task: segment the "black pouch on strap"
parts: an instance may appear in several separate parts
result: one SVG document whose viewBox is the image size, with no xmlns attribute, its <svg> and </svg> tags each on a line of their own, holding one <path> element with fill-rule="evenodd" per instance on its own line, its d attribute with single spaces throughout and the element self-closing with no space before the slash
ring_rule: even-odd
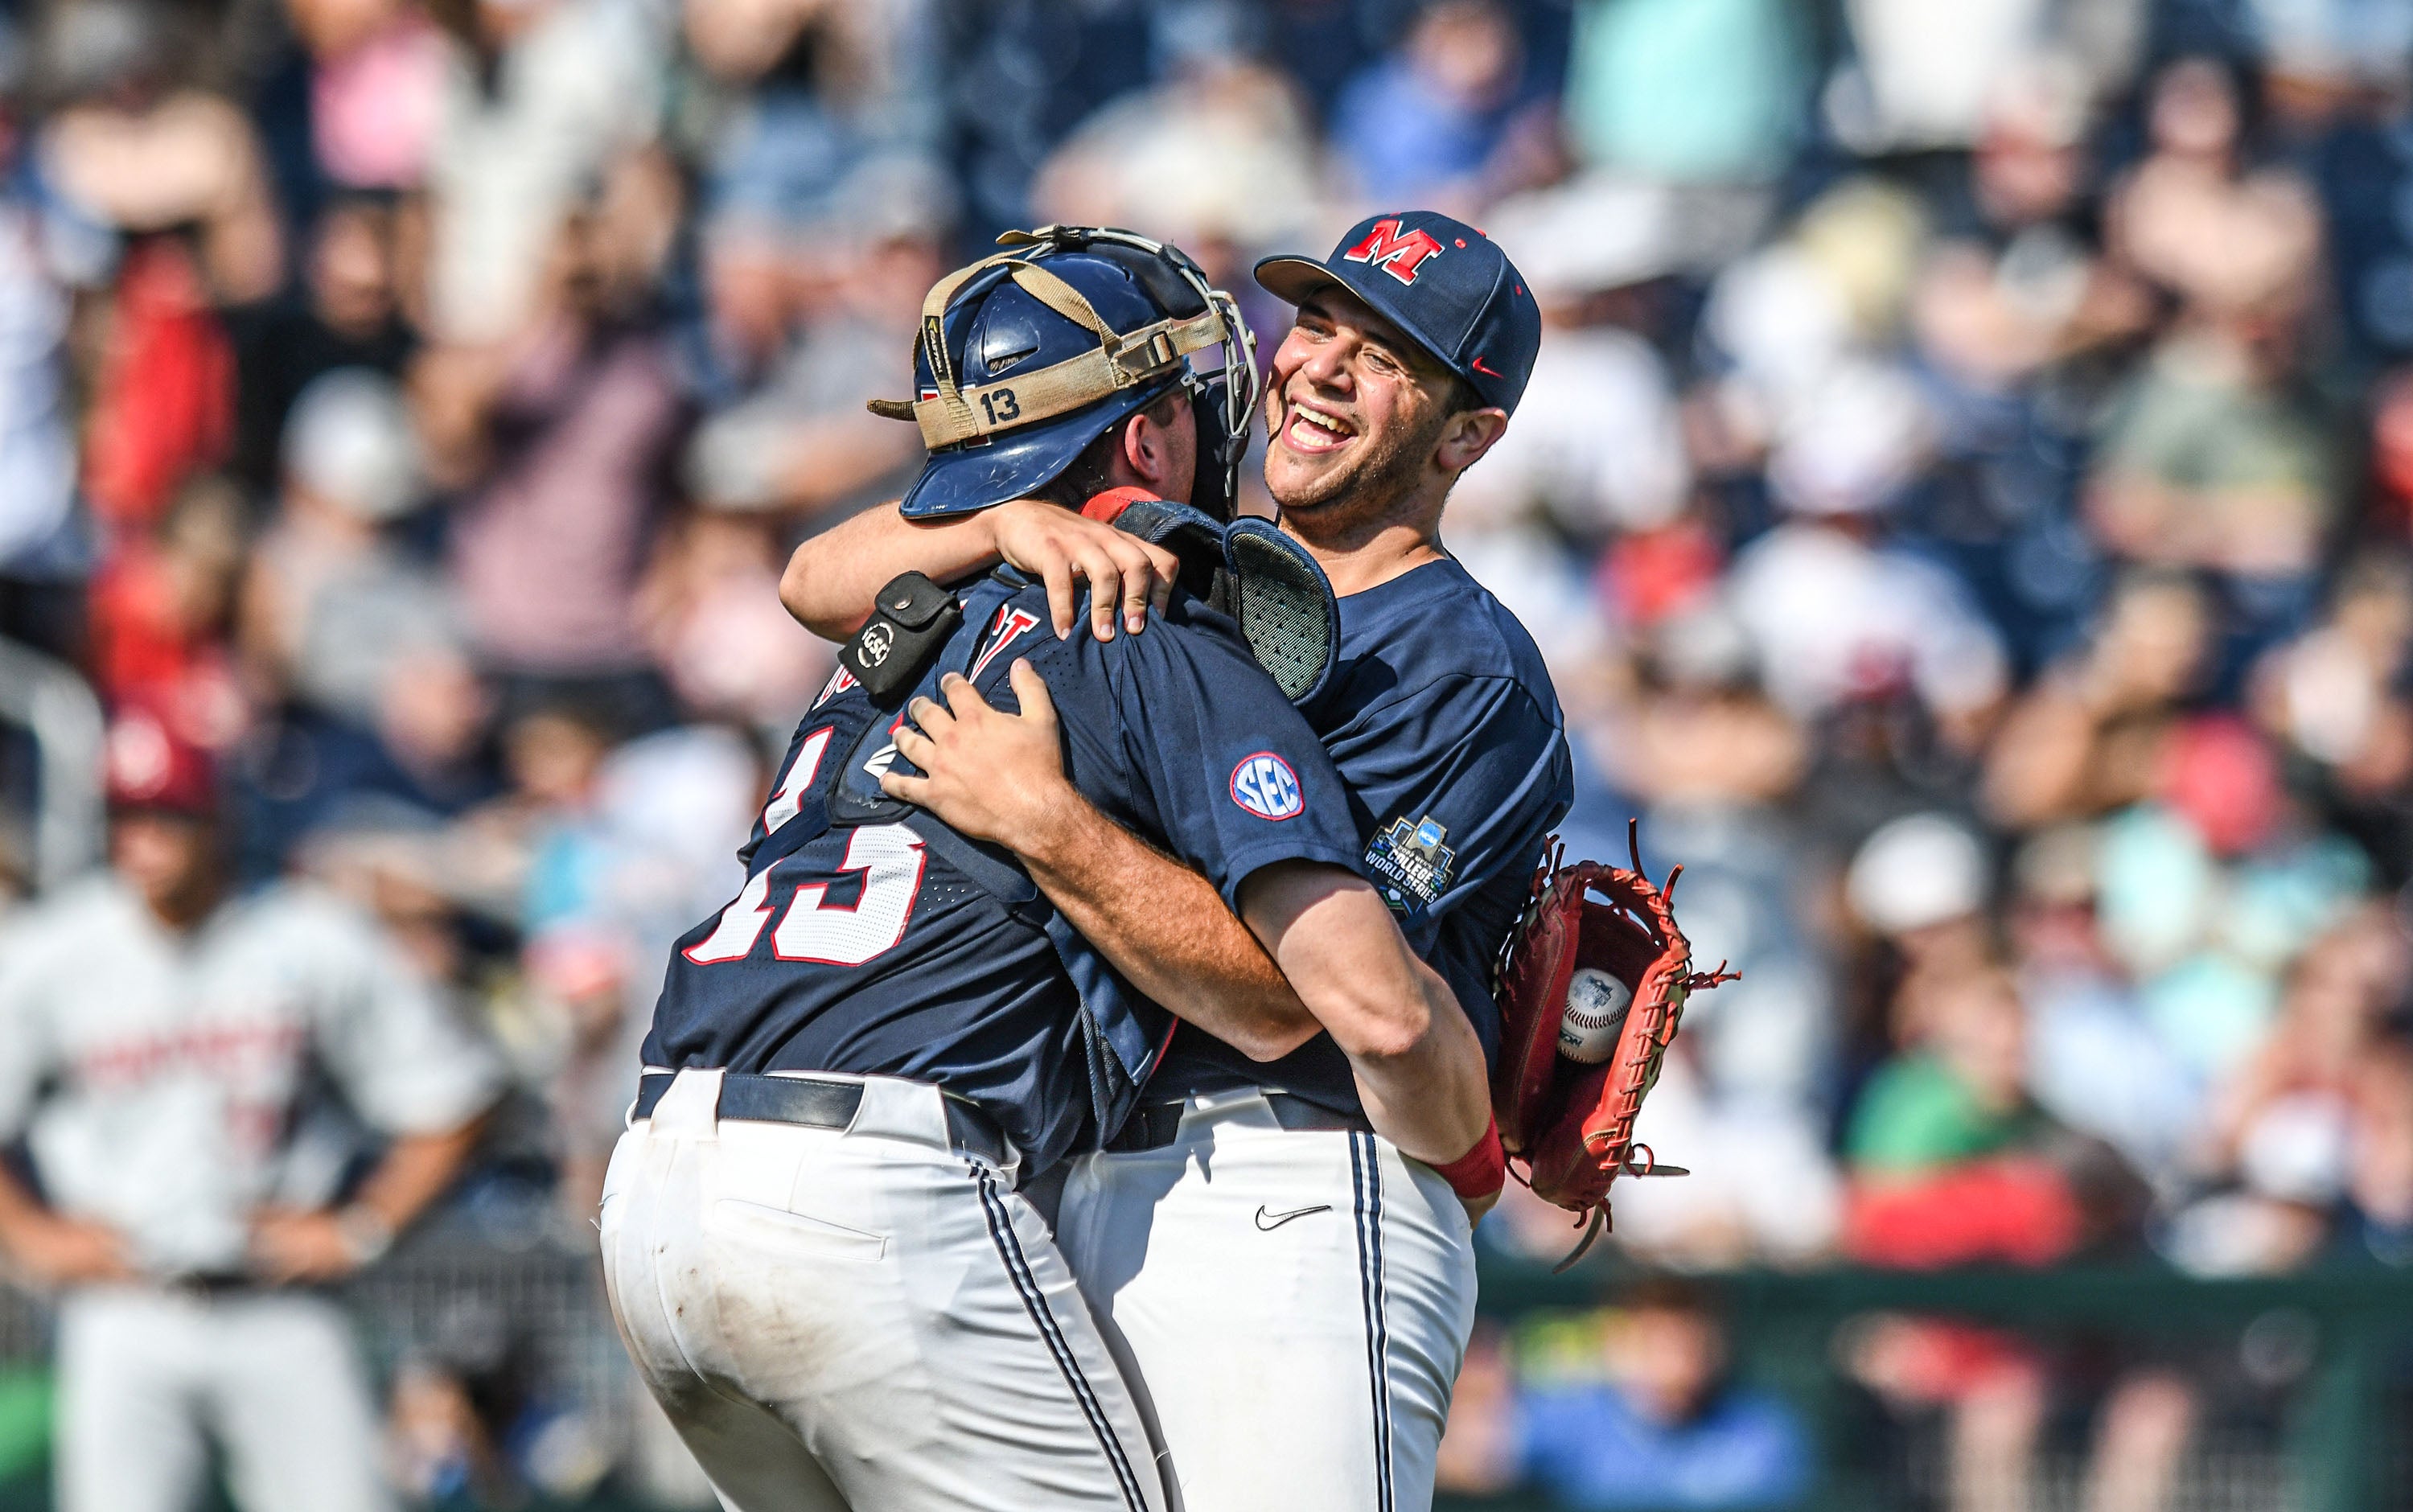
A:
<svg viewBox="0 0 2413 1512">
<path fill-rule="evenodd" d="M 916 684 L 931 659 L 942 649 L 961 621 L 961 610 L 955 595 L 921 573 L 910 571 L 890 581 L 877 595 L 875 614 L 840 651 L 839 660 L 875 704 L 884 708 L 894 708 Z"/>
</svg>

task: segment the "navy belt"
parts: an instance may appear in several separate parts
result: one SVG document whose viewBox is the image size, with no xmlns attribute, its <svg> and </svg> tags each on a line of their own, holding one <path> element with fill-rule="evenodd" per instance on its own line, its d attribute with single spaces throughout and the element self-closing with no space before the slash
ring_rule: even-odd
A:
<svg viewBox="0 0 2413 1512">
<path fill-rule="evenodd" d="M 1190 1105 L 1187 1102 L 1145 1104 L 1134 1109 L 1118 1133 L 1104 1148 L 1113 1153 L 1137 1153 L 1165 1148 L 1177 1139 L 1181 1117 Z M 1340 1113 L 1290 1093 L 1266 1090 L 1263 1094 L 1281 1128 L 1292 1132 L 1370 1132 L 1370 1125 L 1362 1116 Z"/>
<path fill-rule="evenodd" d="M 850 1127 L 862 1102 L 863 1089 L 859 1082 L 796 1076 L 725 1072 L 721 1076 L 717 1116 L 726 1119 L 770 1122 L 840 1131 Z M 993 1119 L 973 1104 L 942 1093 L 950 1137 L 957 1150 L 1001 1168 L 1014 1164 L 1009 1142 Z M 647 1119 L 676 1078 L 673 1073 L 643 1074 L 632 1117 Z"/>
<path fill-rule="evenodd" d="M 275 1292 L 299 1292 L 308 1289 L 301 1286 L 277 1287 L 260 1276 L 248 1273 L 210 1271 L 182 1273 L 161 1279 L 158 1283 L 163 1290 L 175 1295 L 203 1300 L 219 1300 L 269 1295 Z"/>
</svg>

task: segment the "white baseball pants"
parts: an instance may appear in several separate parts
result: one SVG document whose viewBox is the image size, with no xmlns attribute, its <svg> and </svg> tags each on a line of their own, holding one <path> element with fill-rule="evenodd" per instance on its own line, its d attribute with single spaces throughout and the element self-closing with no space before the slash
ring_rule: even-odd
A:
<svg viewBox="0 0 2413 1512">
<path fill-rule="evenodd" d="M 1036 1507 L 1164 1512 L 1163 1485 L 1135 1403 L 1043 1221 L 1003 1173 L 952 1149 L 941 1095 L 932 1086 L 872 1076 L 851 1126 L 844 1132 L 718 1119 L 718 1073 L 688 1071 L 618 1142 L 607 1175 L 600 1219 L 607 1290 L 631 1358 L 732 1512 L 1026 1512 Z"/>
<path fill-rule="evenodd" d="M 1058 1244 L 1150 1407 L 1165 1452 L 1178 1512 L 1425 1512 L 1434 1494 L 1435 1457 L 1473 1322 L 1476 1287 L 1469 1217 L 1443 1178 L 1372 1134 L 1284 1131 L 1259 1092 L 1192 1098 L 1173 1144 L 1153 1151 L 1085 1155 L 1072 1165 L 1058 1216 Z"/>
<path fill-rule="evenodd" d="M 70 1294 L 59 1309 L 55 1477 L 60 1512 L 187 1512 L 202 1495 L 212 1441 L 222 1449 L 233 1502 L 245 1512 L 388 1512 L 396 1505 L 383 1479 L 380 1430 L 346 1313 L 332 1299 L 303 1292 L 241 1293 L 212 1297 L 139 1287 L 96 1287 Z"/>
</svg>

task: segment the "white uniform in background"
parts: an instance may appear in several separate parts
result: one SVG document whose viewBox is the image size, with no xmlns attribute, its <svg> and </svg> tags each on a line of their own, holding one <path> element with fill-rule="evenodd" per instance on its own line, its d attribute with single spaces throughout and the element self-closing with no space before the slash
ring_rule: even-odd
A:
<svg viewBox="0 0 2413 1512">
<path fill-rule="evenodd" d="M 26 1137 L 45 1199 L 63 1214 L 107 1223 L 124 1235 L 145 1284 L 82 1287 L 61 1298 L 56 1472 L 61 1512 L 183 1512 L 200 1490 L 214 1439 L 244 1512 L 369 1512 L 389 1507 L 375 1414 L 344 1312 L 315 1291 L 258 1285 L 244 1280 L 249 1217 L 261 1205 L 325 1206 L 361 1144 L 357 1119 L 390 1136 L 455 1129 L 492 1103 L 499 1068 L 368 918 L 321 889 L 287 884 L 227 903 L 187 935 L 170 932 L 115 878 L 99 878 L 15 916 L 0 938 L 0 1138 Z"/>
</svg>

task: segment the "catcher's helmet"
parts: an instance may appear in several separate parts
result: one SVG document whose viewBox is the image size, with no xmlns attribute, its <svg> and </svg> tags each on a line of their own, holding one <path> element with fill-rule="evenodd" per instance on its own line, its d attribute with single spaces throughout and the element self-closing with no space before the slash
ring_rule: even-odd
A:
<svg viewBox="0 0 2413 1512">
<path fill-rule="evenodd" d="M 948 275 L 926 297 L 916 353 L 914 400 L 872 402 L 874 413 L 918 422 L 930 455 L 902 500 L 905 517 L 922 519 L 968 513 L 1030 494 L 1060 475 L 1099 435 L 1178 385 L 1191 390 L 1199 422 L 1198 476 L 1191 502 L 1218 517 L 1228 517 L 1258 389 L 1252 339 L 1229 296 L 1211 288 L 1194 262 L 1175 248 L 1112 229 L 1050 227 L 999 237 L 1006 250 Z M 1214 346 L 1223 350 L 1223 371 L 1207 378 L 1192 371 L 1190 354 Z"/>
</svg>

